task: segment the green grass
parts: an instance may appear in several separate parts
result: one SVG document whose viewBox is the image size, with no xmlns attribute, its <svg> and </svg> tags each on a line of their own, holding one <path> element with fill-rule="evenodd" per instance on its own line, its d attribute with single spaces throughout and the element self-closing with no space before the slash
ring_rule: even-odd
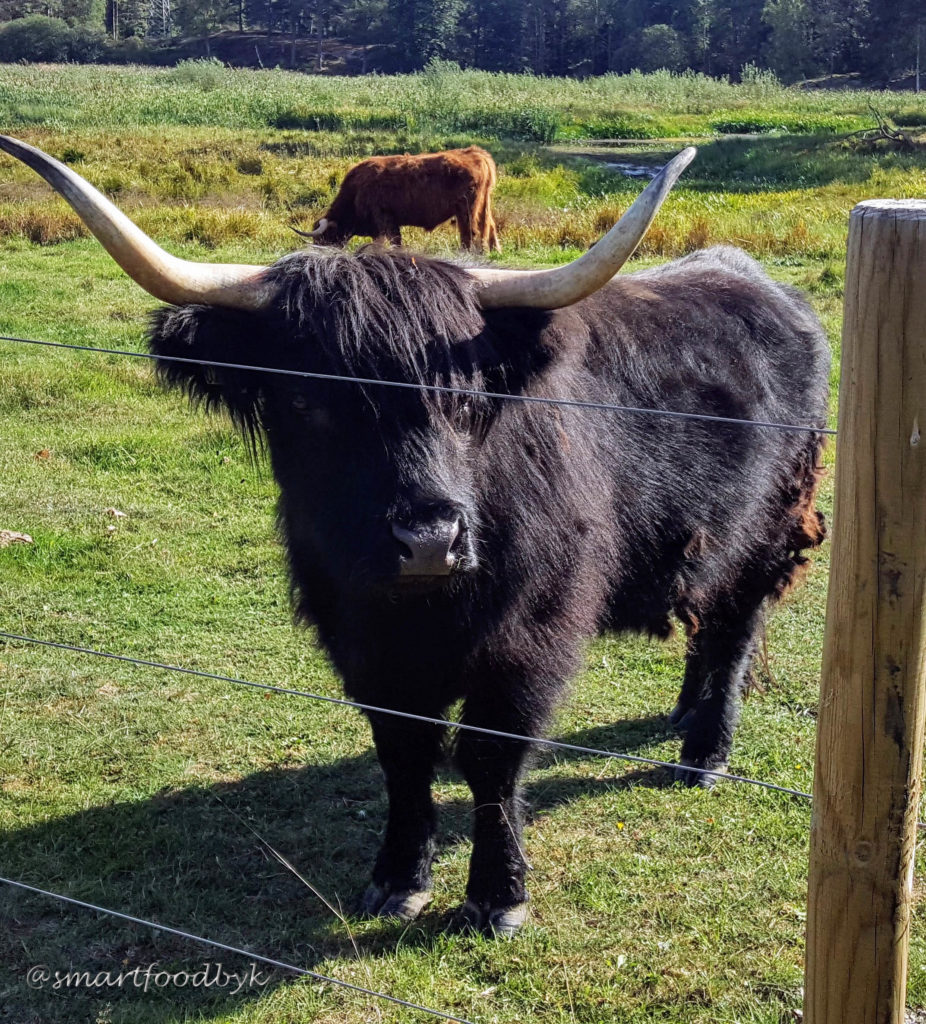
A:
<svg viewBox="0 0 926 1024">
<path fill-rule="evenodd" d="M 442 813 L 434 906 L 408 930 L 378 922 L 342 921 L 266 852 L 241 817 L 335 905 L 346 906 L 364 884 L 383 827 L 385 799 L 364 721 L 351 710 L 9 642 L 0 648 L 0 873 L 247 948 L 480 1022 L 730 1024 L 780 1024 L 800 1005 L 809 807 L 799 800 L 727 783 L 710 795 L 668 787 L 663 773 L 579 756 L 543 753 L 529 777 L 532 925 L 511 943 L 446 935 L 440 925 L 462 894 L 469 853 L 468 791 L 449 770 L 436 785 Z M 310 634 L 291 626 L 282 551 L 273 529 L 275 490 L 266 464 L 254 462 L 225 420 L 191 413 L 179 398 L 158 389 L 145 362 L 0 344 L 0 528 L 30 533 L 35 544 L 0 549 L 0 629 L 334 695 L 341 689 Z M 271 128 L 260 112 L 299 102 L 386 117 L 413 101 L 408 79 L 320 80 L 277 73 L 216 72 L 212 85 L 188 74 L 143 70 L 0 68 L 0 100 L 8 124 L 110 191 L 144 227 L 181 256 L 215 261 L 268 261 L 294 247 L 288 222 L 304 223 L 324 208 L 346 167 L 365 153 L 485 139 L 485 135 L 381 127 L 306 132 Z M 923 194 L 926 159 L 862 154 L 823 134 L 708 142 L 649 234 L 639 265 L 717 241 L 740 243 L 764 260 L 773 275 L 806 288 L 837 346 L 847 211 L 866 196 Z M 24 979 L 30 965 L 110 971 L 158 962 L 173 971 L 234 959 L 174 938 L 0 887 L 0 1006 L 15 1024 L 86 1021 L 124 1024 L 424 1021 L 426 1017 L 279 972 L 260 993 L 30 990 Z M 153 301 L 128 281 L 30 172 L 5 158 L 0 165 L 0 333 L 137 350 Z M 584 250 L 640 188 L 591 158 L 511 140 L 491 145 L 501 168 L 496 202 L 506 260 L 518 265 L 560 262 Z M 746 704 L 731 768 L 784 785 L 809 789 L 828 553 L 824 548 L 807 580 L 769 622 L 769 671 Z M 683 643 L 609 637 L 594 642 L 553 733 L 568 742 L 674 760 L 679 744 L 663 723 L 681 680 Z M 696 116 L 789 104 L 793 116 L 859 113 L 856 97 L 795 93 L 758 80 L 744 90 L 690 76 L 634 76 L 581 83 L 509 78 L 461 75 L 466 109 L 549 104 L 561 119 L 598 116 L 617 97 L 640 116 Z M 912 936 L 910 1006 L 926 1003 L 925 933 L 917 923 Z M 587 151 L 592 156 L 660 163 L 670 148 L 651 145 Z M 433 253 L 452 252 L 451 231 L 408 237 Z M 104 88 L 120 102 L 83 105 Z"/>
<path fill-rule="evenodd" d="M 352 131 L 363 130 L 465 132 L 484 137 L 513 136 L 546 143 L 558 133 L 565 137 L 676 137 L 716 133 L 786 131 L 806 133 L 846 131 L 872 125 L 869 103 L 885 115 L 926 124 L 926 98 L 909 93 L 816 91 L 782 87 L 770 74 L 754 74 L 741 86 L 695 74 L 654 73 L 569 80 L 455 69 L 438 63 L 413 76 L 316 77 L 275 70 L 222 69 L 211 63 L 194 61 L 173 69 L 102 66 L 29 66 L 9 65 L 0 69 L 0 120 L 9 127 L 40 125 L 62 129 L 87 126 L 108 128 L 164 125 Z M 100 102 L 100 96 L 117 98 L 115 102 Z"/>
</svg>

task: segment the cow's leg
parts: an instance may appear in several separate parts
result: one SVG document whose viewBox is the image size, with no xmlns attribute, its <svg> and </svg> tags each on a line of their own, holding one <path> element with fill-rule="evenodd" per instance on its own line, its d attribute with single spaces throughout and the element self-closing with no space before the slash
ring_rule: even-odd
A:
<svg viewBox="0 0 926 1024">
<path fill-rule="evenodd" d="M 472 209 L 472 220 L 471 224 L 472 244 L 475 250 L 479 252 L 484 252 L 488 243 L 488 231 L 486 218 L 487 196 L 484 192 L 478 192 L 475 197 Z"/>
<path fill-rule="evenodd" d="M 455 215 L 459 228 L 461 248 L 470 249 L 473 244 L 473 222 L 472 211 L 469 201 L 460 205 Z"/>
<path fill-rule="evenodd" d="M 686 732 L 681 753 L 681 764 L 691 767 L 725 771 L 739 714 L 740 697 L 748 676 L 755 645 L 755 634 L 760 620 L 761 598 L 744 608 L 729 609 L 706 616 L 698 633 L 694 659 L 690 661 L 691 675 L 687 672 L 680 699 L 698 696 L 692 709 L 685 712 L 683 718 Z M 678 769 L 676 777 L 688 785 L 709 788 L 716 782 L 716 777 Z"/>
<path fill-rule="evenodd" d="M 385 777 L 389 806 L 385 838 L 376 860 L 370 885 L 361 900 L 361 911 L 367 915 L 413 920 L 430 900 L 431 879 L 436 815 L 431 795 L 431 785 L 436 764 L 440 757 L 444 730 L 440 727 L 374 714 L 369 715 L 378 757 Z"/>
<path fill-rule="evenodd" d="M 457 925 L 504 935 L 513 935 L 526 920 L 528 896 L 524 881 L 527 864 L 523 850 L 522 832 L 524 811 L 521 790 L 521 778 L 530 747 L 527 743 L 462 731 L 457 738 L 456 760 L 472 792 L 474 803 L 473 844 L 466 901 L 459 914 Z M 468 698 L 463 715 L 463 722 L 521 735 L 539 735 L 544 722 L 496 698 Z"/>
<path fill-rule="evenodd" d="M 489 207 L 487 207 L 488 235 L 488 249 L 500 252 L 502 249 L 497 233 L 497 228 Z"/>
<path fill-rule="evenodd" d="M 693 716 L 695 707 L 701 697 L 703 677 L 699 633 L 689 637 L 687 647 L 685 673 L 680 693 L 675 706 L 668 716 L 670 724 L 680 732 L 687 731 L 688 724 Z"/>
<path fill-rule="evenodd" d="M 496 225 L 492 214 L 491 205 L 491 194 L 488 190 L 485 195 L 481 210 L 481 215 L 480 230 L 485 248 L 489 251 L 501 251 L 501 246 L 498 238 Z"/>
<path fill-rule="evenodd" d="M 395 246 L 400 246 L 402 242 L 400 226 L 394 220 L 389 217 L 382 217 L 376 220 L 374 237 L 377 242 L 388 241 Z"/>
</svg>

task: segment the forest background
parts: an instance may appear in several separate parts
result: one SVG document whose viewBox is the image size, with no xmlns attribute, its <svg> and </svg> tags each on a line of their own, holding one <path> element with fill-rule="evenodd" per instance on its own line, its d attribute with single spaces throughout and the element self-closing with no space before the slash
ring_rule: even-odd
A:
<svg viewBox="0 0 926 1024">
<path fill-rule="evenodd" d="M 826 78 L 825 84 L 918 88 L 920 60 L 926 58 L 926 5 L 920 0 L 0 0 L 0 61 L 144 62 L 168 65 L 189 57 L 214 58 L 235 66 L 275 66 L 339 74 L 413 71 L 437 58 L 484 70 L 579 76 L 654 70 L 692 71 L 739 80 L 744 65 L 770 69 L 785 82 Z"/>
</svg>

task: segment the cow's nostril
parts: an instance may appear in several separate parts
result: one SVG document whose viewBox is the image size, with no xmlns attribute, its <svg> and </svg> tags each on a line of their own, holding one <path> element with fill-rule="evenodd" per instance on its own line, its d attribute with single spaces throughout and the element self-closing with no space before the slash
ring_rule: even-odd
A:
<svg viewBox="0 0 926 1024">
<path fill-rule="evenodd" d="M 463 530 L 461 518 L 457 516 L 454 520 L 438 519 L 409 528 L 394 522 L 390 524 L 392 535 L 397 544 L 400 555 L 400 571 L 402 575 L 417 576 L 437 576 L 448 575 L 455 567 Z"/>
<path fill-rule="evenodd" d="M 457 519 L 457 535 L 454 539 L 450 547 L 450 552 L 453 556 L 461 554 L 465 545 L 466 527 Z"/>
<path fill-rule="evenodd" d="M 401 558 L 405 561 L 410 562 L 415 560 L 416 552 L 420 546 L 421 537 L 417 531 L 403 527 L 396 523 L 391 523 L 391 531 L 398 548 Z"/>
<path fill-rule="evenodd" d="M 393 533 L 400 555 L 403 559 L 410 560 L 414 557 L 411 547 L 396 535 L 395 537 L 395 530 L 393 527 Z"/>
<path fill-rule="evenodd" d="M 455 555 L 459 554 L 463 546 L 465 529 L 460 518 L 457 518 L 453 525 L 453 533 L 452 540 L 449 547 L 449 553 Z"/>
</svg>

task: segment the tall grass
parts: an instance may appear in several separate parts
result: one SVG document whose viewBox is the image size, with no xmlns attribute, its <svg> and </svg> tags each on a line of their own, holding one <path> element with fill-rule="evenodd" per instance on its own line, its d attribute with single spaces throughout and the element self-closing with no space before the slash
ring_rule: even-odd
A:
<svg viewBox="0 0 926 1024">
<path fill-rule="evenodd" d="M 805 91 L 784 87 L 768 74 L 754 73 L 737 85 L 698 74 L 661 72 L 574 80 L 465 70 L 438 63 L 413 76 L 314 77 L 280 70 L 227 69 L 214 62 L 190 62 L 175 69 L 114 66 L 55 66 L 53 74 L 44 66 L 0 65 L 0 119 L 6 126 L 40 125 L 61 130 L 74 126 L 109 128 L 157 124 L 321 130 L 407 130 L 468 131 L 478 135 L 548 141 L 556 135 L 619 133 L 623 136 L 662 137 L 708 134 L 734 129 L 767 131 L 778 127 L 793 131 L 845 130 L 869 124 L 868 103 L 889 116 L 926 121 L 926 96 L 896 93 Z"/>
</svg>

